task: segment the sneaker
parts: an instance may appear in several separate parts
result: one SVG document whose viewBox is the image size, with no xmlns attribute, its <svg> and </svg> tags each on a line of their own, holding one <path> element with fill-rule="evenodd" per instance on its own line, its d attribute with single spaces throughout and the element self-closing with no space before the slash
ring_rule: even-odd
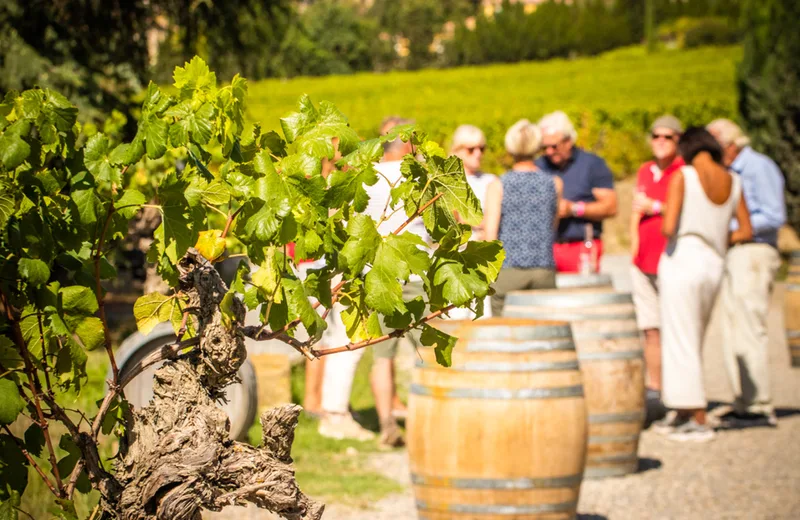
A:
<svg viewBox="0 0 800 520">
<path fill-rule="evenodd" d="M 671 410 L 666 413 L 664 418 L 658 421 L 652 422 L 651 429 L 657 433 L 665 435 L 671 433 L 676 428 L 684 424 L 690 420 L 687 417 L 679 415 L 677 411 Z"/>
<path fill-rule="evenodd" d="M 699 424 L 693 418 L 674 428 L 667 436 L 668 439 L 679 442 L 708 442 L 714 439 L 716 435 L 712 428 L 705 424 Z"/>
<path fill-rule="evenodd" d="M 375 434 L 364 428 L 353 419 L 351 415 L 347 414 L 333 413 L 328 413 L 321 419 L 318 430 L 319 434 L 325 437 L 339 440 L 350 439 L 360 441 L 368 441 L 375 438 Z"/>
<path fill-rule="evenodd" d="M 392 419 L 391 421 L 381 426 L 381 431 L 378 446 L 380 450 L 387 450 L 404 446 L 405 444 L 401 431 L 396 422 Z"/>
</svg>

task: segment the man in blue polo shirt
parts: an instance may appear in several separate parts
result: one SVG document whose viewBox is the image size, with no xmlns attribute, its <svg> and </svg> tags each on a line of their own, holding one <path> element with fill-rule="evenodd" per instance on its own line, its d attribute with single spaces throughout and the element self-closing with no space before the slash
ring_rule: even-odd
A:
<svg viewBox="0 0 800 520">
<path fill-rule="evenodd" d="M 726 257 L 726 267 L 720 293 L 720 304 L 722 308 L 723 352 L 730 383 L 735 395 L 734 410 L 727 419 L 761 419 L 774 426 L 777 422 L 770 394 L 767 323 L 767 319 L 773 282 L 781 262 L 777 246 L 778 229 L 786 222 L 786 210 L 784 196 L 784 177 L 777 165 L 768 157 L 753 150 L 749 145 L 749 139 L 735 123 L 726 119 L 717 119 L 706 127 L 719 142 L 723 150 L 723 160 L 732 172 L 740 176 L 743 193 L 749 211 L 753 234 L 752 242 L 731 246 Z M 739 223 L 733 222 L 732 229 Z"/>
<path fill-rule="evenodd" d="M 542 144 L 545 154 L 536 161 L 537 167 L 552 175 L 558 175 L 563 181 L 563 196 L 559 210 L 559 223 L 554 246 L 554 257 L 557 271 L 574 273 L 584 270 L 588 266 L 581 266 L 581 255 L 588 255 L 590 271 L 598 272 L 602 253 L 602 220 L 615 216 L 617 211 L 617 198 L 613 183 L 613 175 L 603 159 L 579 148 L 575 144 L 577 132 L 566 114 L 558 110 L 543 117 L 539 122 L 539 127 L 542 132 Z"/>
</svg>

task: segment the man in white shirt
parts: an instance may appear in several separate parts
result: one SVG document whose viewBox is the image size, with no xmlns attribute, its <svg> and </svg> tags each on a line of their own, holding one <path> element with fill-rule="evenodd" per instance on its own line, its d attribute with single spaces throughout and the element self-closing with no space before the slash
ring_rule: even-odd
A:
<svg viewBox="0 0 800 520">
<path fill-rule="evenodd" d="M 355 438 L 365 441 L 368 437 L 354 422 L 347 410 L 350 394 L 357 365 L 365 349 L 361 349 L 330 356 L 326 362 L 322 398 L 322 406 L 325 416 L 320 424 L 319 432 L 324 436 L 336 438 Z M 394 417 L 405 413 L 405 405 L 397 398 L 394 373 L 394 360 L 400 340 L 396 338 L 372 346 L 374 359 L 370 377 L 381 429 L 379 444 L 383 447 L 401 446 L 404 442 Z M 389 217 L 378 226 L 378 232 L 383 236 L 390 234 L 402 225 L 408 218 L 403 210 L 395 212 L 386 204 L 391 195 L 391 185 L 401 178 L 400 166 L 404 157 L 413 151 L 412 145 L 399 139 L 384 144 L 384 154 L 381 162 L 374 165 L 379 174 L 378 183 L 365 187 L 370 199 L 365 213 L 379 223 L 385 211 Z M 349 340 L 340 316 L 341 308 L 335 305 L 329 316 L 329 328 L 326 332 L 330 343 L 346 344 Z M 413 274 L 403 289 L 403 299 L 408 300 L 425 293 L 421 278 Z M 387 134 L 394 126 L 413 123 L 413 121 L 397 117 L 385 119 L 381 127 L 381 135 Z M 406 230 L 419 235 L 428 243 L 428 236 L 421 219 L 417 218 L 407 226 Z M 406 336 L 418 345 L 419 332 L 415 331 Z"/>
</svg>

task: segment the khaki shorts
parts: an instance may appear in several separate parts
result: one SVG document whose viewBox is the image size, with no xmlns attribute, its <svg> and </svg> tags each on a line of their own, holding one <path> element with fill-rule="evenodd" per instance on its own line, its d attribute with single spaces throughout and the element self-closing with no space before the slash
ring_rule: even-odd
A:
<svg viewBox="0 0 800 520">
<path fill-rule="evenodd" d="M 632 288 L 632 295 L 635 308 L 638 328 L 641 330 L 654 329 L 660 329 L 660 310 L 658 288 L 658 280 L 657 275 L 643 273 L 637 266 L 631 266 Z"/>
<path fill-rule="evenodd" d="M 326 318 L 327 328 L 323 333 L 321 342 L 327 349 L 347 345 L 350 341 L 347 335 L 346 328 L 341 318 L 341 312 L 344 308 L 336 302 Z M 374 358 L 387 358 L 391 359 L 395 357 L 402 337 L 394 338 L 375 344 L 372 348 Z M 419 296 L 425 296 L 423 282 L 409 282 L 403 286 L 403 299 L 407 301 Z M 416 347 L 422 346 L 419 340 L 421 332 L 418 328 L 404 335 Z M 385 334 L 388 330 L 381 318 L 381 325 Z"/>
</svg>

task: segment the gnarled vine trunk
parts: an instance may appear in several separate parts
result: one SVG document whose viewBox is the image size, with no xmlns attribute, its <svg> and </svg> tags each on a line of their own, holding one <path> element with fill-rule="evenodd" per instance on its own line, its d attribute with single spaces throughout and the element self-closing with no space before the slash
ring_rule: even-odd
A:
<svg viewBox="0 0 800 520">
<path fill-rule="evenodd" d="M 189 297 L 189 308 L 199 320 L 200 345 L 187 357 L 166 362 L 155 374 L 153 401 L 142 410 L 135 411 L 115 476 L 121 491 L 113 497 L 105 497 L 107 509 L 114 511 L 124 520 L 199 520 L 203 509 L 217 511 L 228 505 L 251 502 L 289 519 L 320 519 L 324 506 L 305 496 L 296 485 L 290 452 L 300 407 L 293 404 L 266 412 L 261 416 L 264 444 L 258 448 L 229 440 L 229 418 L 216 402 L 222 395 L 223 388 L 235 380 L 237 370 L 247 357 L 243 337 L 238 327 L 228 323 L 219 308 L 227 289 L 213 266 L 193 249 L 180 261 L 181 288 Z M 233 315 L 234 325 L 244 323 L 245 307 L 235 298 L 228 316 Z"/>
</svg>

